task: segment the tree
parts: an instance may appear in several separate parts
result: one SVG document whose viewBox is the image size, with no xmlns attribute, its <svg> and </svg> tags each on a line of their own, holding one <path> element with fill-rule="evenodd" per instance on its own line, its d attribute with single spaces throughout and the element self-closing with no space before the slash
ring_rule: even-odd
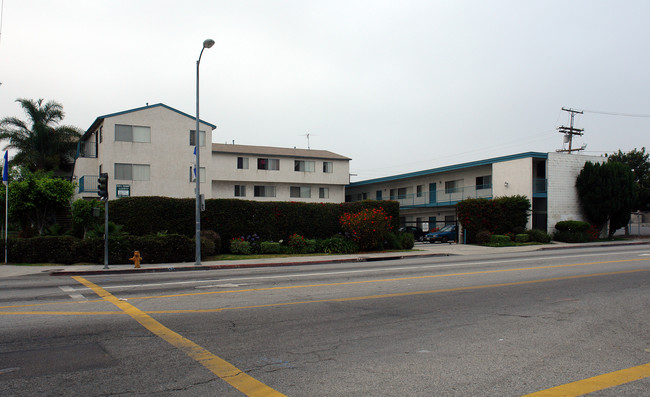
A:
<svg viewBox="0 0 650 397">
<path fill-rule="evenodd" d="M 5 139 L 9 142 L 4 149 L 18 149 L 17 153 L 12 160 L 13 164 L 25 167 L 32 172 L 41 171 L 69 171 L 74 159 L 77 143 L 82 131 L 73 126 L 57 125 L 65 118 L 62 105 L 54 101 L 44 102 L 44 98 L 36 101 L 28 99 L 17 99 L 30 120 L 26 122 L 16 117 L 6 117 L 0 120 L 0 139 Z"/>
<path fill-rule="evenodd" d="M 41 235 L 46 227 L 54 223 L 57 210 L 65 209 L 69 206 L 75 187 L 74 183 L 58 178 L 54 178 L 49 174 L 40 172 L 38 173 L 26 173 L 22 180 L 12 181 L 9 185 L 9 218 L 20 222 L 23 236 L 28 237 L 35 228 Z M 5 202 L 5 187 L 3 183 L 0 187 L 0 202 L 4 208 Z"/>
<path fill-rule="evenodd" d="M 576 186 L 580 203 L 587 219 L 598 228 L 601 229 L 609 222 L 609 237 L 613 236 L 614 232 L 629 222 L 631 212 L 637 199 L 637 187 L 634 181 L 634 175 L 628 166 L 618 162 L 596 163 L 586 162 L 577 178 Z"/>
<path fill-rule="evenodd" d="M 634 180 L 638 187 L 638 199 L 633 209 L 641 211 L 650 211 L 650 153 L 646 153 L 644 146 L 639 152 L 636 148 L 628 153 L 624 153 L 620 150 L 616 153 L 608 157 L 608 162 L 618 162 L 628 165 L 634 175 Z"/>
</svg>

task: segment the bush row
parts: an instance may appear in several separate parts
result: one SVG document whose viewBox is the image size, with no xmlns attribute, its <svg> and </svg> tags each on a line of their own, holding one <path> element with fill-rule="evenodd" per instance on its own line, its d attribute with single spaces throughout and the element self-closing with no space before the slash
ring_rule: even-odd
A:
<svg viewBox="0 0 650 397">
<path fill-rule="evenodd" d="M 307 239 L 300 235 L 294 234 L 285 242 L 280 242 L 258 241 L 254 238 L 247 239 L 242 237 L 231 239 L 230 244 L 230 252 L 234 254 L 248 255 L 253 254 L 309 254 L 315 253 L 338 254 L 349 254 L 358 252 L 361 248 L 354 240 L 340 235 L 325 239 Z M 413 235 L 409 233 L 387 233 L 386 238 L 378 249 L 411 249 L 414 245 Z"/>
<path fill-rule="evenodd" d="M 242 236 L 257 234 L 264 241 L 278 241 L 294 234 L 298 234 L 313 239 L 325 239 L 342 232 L 339 220 L 344 213 L 357 213 L 365 209 L 382 209 L 390 218 L 391 227 L 396 231 L 399 226 L 399 204 L 394 201 L 384 201 L 370 200 L 336 204 L 285 202 L 262 202 L 232 199 L 208 199 L 202 214 L 201 229 L 216 231 L 224 242 Z M 195 199 L 178 199 L 163 197 L 130 197 L 109 202 L 110 221 L 124 226 L 124 231 L 132 235 L 144 235 L 164 232 L 192 237 L 195 232 Z"/>
<path fill-rule="evenodd" d="M 482 231 L 476 234 L 476 243 L 480 244 L 501 245 L 508 245 L 513 242 L 518 243 L 534 242 L 547 243 L 551 242 L 551 236 L 543 231 L 536 229 L 530 229 L 532 230 L 527 230 L 523 233 L 508 233 L 501 235 L 493 234 L 488 231 Z"/>
<path fill-rule="evenodd" d="M 44 236 L 42 237 L 9 239 L 7 244 L 8 260 L 13 263 L 60 263 L 64 264 L 81 263 L 104 263 L 104 239 L 92 238 L 83 240 L 70 236 Z M 109 238 L 109 264 L 128 264 L 135 251 L 139 251 L 143 259 L 141 263 L 162 263 L 189 262 L 195 260 L 195 241 L 185 236 L 171 234 L 162 236 L 151 235 L 147 236 L 129 236 Z M 202 256 L 214 255 L 215 250 L 215 244 L 213 240 L 207 239 L 201 239 Z M 0 244 L 4 250 L 4 240 Z"/>
</svg>

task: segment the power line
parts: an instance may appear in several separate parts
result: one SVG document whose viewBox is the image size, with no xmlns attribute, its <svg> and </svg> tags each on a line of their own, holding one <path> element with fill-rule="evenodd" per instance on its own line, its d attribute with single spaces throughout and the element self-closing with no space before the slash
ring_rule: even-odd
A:
<svg viewBox="0 0 650 397">
<path fill-rule="evenodd" d="M 588 113 L 592 113 L 608 115 L 616 116 L 629 117 L 650 118 L 650 114 L 634 114 L 630 113 L 610 112 L 603 111 L 589 110 L 581 110 L 584 112 Z"/>
</svg>

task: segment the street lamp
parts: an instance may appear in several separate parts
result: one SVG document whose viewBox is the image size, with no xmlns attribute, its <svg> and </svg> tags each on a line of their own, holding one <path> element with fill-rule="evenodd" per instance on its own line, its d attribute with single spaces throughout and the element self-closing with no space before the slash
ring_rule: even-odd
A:
<svg viewBox="0 0 650 397">
<path fill-rule="evenodd" d="M 202 54 L 204 49 L 212 47 L 215 43 L 213 39 L 207 39 L 203 42 L 203 46 L 196 64 L 196 121 L 195 140 L 196 162 L 195 167 L 196 177 L 196 201 L 195 205 L 196 231 L 195 240 L 196 238 L 196 266 L 201 266 L 201 240 L 200 236 L 201 226 L 200 211 L 201 213 L 200 182 L 200 141 L 199 118 L 199 67 Z"/>
</svg>

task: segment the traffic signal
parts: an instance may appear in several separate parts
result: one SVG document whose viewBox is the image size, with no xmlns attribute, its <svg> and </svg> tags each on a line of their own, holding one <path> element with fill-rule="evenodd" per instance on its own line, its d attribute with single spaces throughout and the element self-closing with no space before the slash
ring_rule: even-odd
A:
<svg viewBox="0 0 650 397">
<path fill-rule="evenodd" d="M 98 194 L 101 200 L 108 200 L 108 182 L 109 178 L 107 173 L 101 173 L 98 179 Z"/>
</svg>

